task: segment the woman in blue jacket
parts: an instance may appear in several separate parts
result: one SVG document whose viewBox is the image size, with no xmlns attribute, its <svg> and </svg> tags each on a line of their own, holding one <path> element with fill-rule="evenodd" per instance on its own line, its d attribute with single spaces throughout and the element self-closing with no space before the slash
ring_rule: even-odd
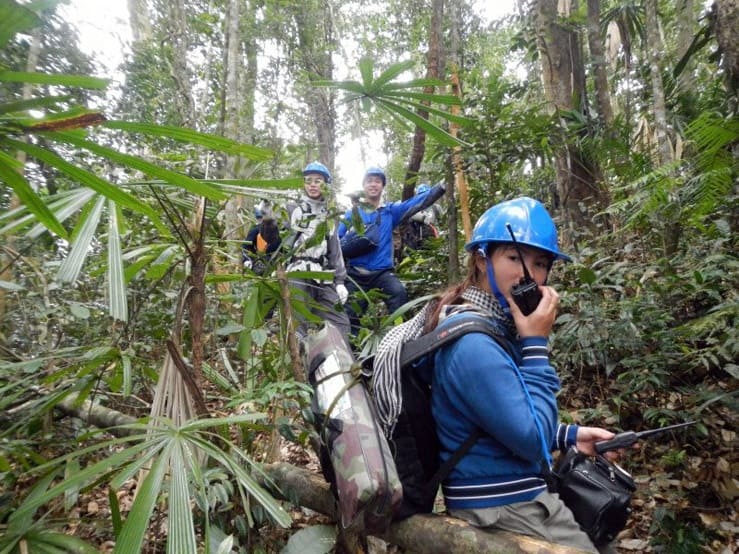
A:
<svg viewBox="0 0 739 554">
<path fill-rule="evenodd" d="M 564 448 L 574 445 L 585 454 L 594 454 L 594 442 L 612 438 L 614 433 L 598 428 L 559 424 L 556 395 L 560 388 L 559 378 L 549 362 L 548 338 L 557 314 L 558 293 L 545 284 L 554 261 L 569 258 L 558 250 L 556 227 L 544 206 L 536 200 L 522 197 L 495 205 L 484 213 L 475 226 L 472 239 L 465 247 L 470 253 L 467 278 L 461 283 L 445 291 L 425 322 L 427 331 L 471 306 L 492 319 L 510 345 L 511 355 L 492 338 L 478 333 L 467 334 L 436 352 L 432 389 L 432 408 L 444 460 L 456 451 L 473 431 L 482 429 L 483 435 L 456 465 L 442 486 L 446 505 L 451 514 L 479 527 L 503 530 L 540 537 L 549 541 L 595 552 L 595 547 L 557 495 L 546 490 L 543 448 Z M 532 314 L 524 315 L 512 299 L 511 290 L 524 276 L 523 261 L 541 293 L 541 299 Z M 521 256 L 512 241 L 511 232 L 519 244 Z M 520 380 L 525 382 L 529 399 Z"/>
</svg>

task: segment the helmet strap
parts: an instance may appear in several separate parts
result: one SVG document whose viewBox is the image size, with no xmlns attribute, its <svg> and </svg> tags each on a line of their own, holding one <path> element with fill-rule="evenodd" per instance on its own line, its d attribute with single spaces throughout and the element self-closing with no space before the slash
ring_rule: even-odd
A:
<svg viewBox="0 0 739 554">
<path fill-rule="evenodd" d="M 477 252 L 484 256 L 486 263 L 486 269 L 488 281 L 490 288 L 501 307 L 506 314 L 510 316 L 510 308 L 506 299 L 499 289 L 495 279 L 493 266 L 489 256 L 485 252 L 484 248 L 480 247 Z"/>
</svg>

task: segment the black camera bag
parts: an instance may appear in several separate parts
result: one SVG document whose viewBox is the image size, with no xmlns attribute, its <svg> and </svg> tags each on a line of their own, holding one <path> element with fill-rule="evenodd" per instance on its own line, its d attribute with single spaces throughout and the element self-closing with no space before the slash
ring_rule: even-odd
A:
<svg viewBox="0 0 739 554">
<path fill-rule="evenodd" d="M 581 529 L 587 533 L 596 546 L 611 542 L 625 526 L 631 511 L 630 504 L 632 493 L 636 488 L 634 480 L 628 472 L 599 455 L 592 457 L 584 455 L 572 447 L 565 454 L 556 471 L 557 491 L 561 499 L 572 512 Z"/>
</svg>

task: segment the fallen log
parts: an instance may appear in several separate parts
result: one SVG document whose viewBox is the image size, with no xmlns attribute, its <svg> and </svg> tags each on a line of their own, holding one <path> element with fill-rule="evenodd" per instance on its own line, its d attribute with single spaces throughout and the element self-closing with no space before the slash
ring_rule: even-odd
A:
<svg viewBox="0 0 739 554">
<path fill-rule="evenodd" d="M 497 553 L 524 554 L 575 554 L 582 551 L 529 537 L 500 531 L 494 533 L 486 532 L 471 526 L 461 520 L 437 514 L 424 514 L 411 517 L 401 522 L 392 524 L 388 532 L 380 537 L 387 542 L 399 546 L 409 553 L 440 554 Z M 288 501 L 326 515 L 336 520 L 337 516 L 335 501 L 328 485 L 322 477 L 305 469 L 285 463 L 276 463 L 263 466 L 266 474 L 278 489 L 264 479 L 260 482 L 276 495 Z M 76 417 L 118 436 L 128 435 L 131 431 L 116 426 L 136 422 L 135 418 L 103 406 L 93 404 L 88 399 L 77 405 L 76 395 L 71 395 L 55 407 L 67 415 Z"/>
<path fill-rule="evenodd" d="M 501 531 L 493 533 L 483 531 L 468 524 L 461 520 L 437 514 L 414 515 L 403 521 L 392 524 L 388 532 L 380 538 L 407 551 L 428 554 L 458 554 L 481 553 L 573 554 L 583 551 L 533 538 Z M 328 485 L 323 478 L 304 469 L 285 463 L 277 463 L 264 466 L 265 472 L 280 490 L 273 492 L 284 499 L 337 519 L 334 500 Z"/>
<path fill-rule="evenodd" d="M 137 432 L 120 426 L 129 425 L 136 422 L 136 418 L 98 404 L 95 404 L 88 399 L 79 402 L 77 393 L 73 393 L 64 398 L 62 401 L 55 405 L 55 409 L 67 416 L 75 417 L 84 421 L 100 429 L 104 429 L 114 435 L 119 437 L 128 436 Z"/>
</svg>

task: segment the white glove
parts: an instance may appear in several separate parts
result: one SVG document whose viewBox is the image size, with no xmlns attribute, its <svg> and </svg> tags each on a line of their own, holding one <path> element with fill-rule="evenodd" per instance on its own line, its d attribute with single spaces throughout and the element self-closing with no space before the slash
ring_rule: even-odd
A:
<svg viewBox="0 0 739 554">
<path fill-rule="evenodd" d="M 348 298 L 348 291 L 345 285 L 341 284 L 337 284 L 336 287 L 336 291 L 338 295 L 340 301 L 342 305 L 345 304 Z"/>
</svg>

